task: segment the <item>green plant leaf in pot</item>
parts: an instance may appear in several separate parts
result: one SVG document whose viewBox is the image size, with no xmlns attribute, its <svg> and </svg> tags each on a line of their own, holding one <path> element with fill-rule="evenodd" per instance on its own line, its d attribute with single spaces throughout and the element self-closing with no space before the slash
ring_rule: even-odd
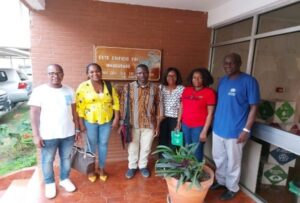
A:
<svg viewBox="0 0 300 203">
<path fill-rule="evenodd" d="M 183 183 L 190 182 L 189 188 L 196 187 L 200 187 L 200 180 L 204 179 L 209 175 L 203 170 L 204 162 L 205 161 L 199 162 L 194 155 L 199 143 L 194 143 L 189 145 L 183 146 L 175 150 L 174 150 L 169 147 L 161 145 L 157 146 L 156 150 L 151 154 L 156 154 L 161 153 L 161 157 L 156 161 L 155 168 L 156 175 L 167 178 L 167 177 L 171 177 L 175 178 L 179 180 L 176 187 L 176 191 Z"/>
</svg>

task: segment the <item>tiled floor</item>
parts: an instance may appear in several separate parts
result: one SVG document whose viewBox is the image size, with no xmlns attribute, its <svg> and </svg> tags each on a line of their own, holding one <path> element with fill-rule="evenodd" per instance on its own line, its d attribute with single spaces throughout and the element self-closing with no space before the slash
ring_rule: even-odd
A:
<svg viewBox="0 0 300 203">
<path fill-rule="evenodd" d="M 153 163 L 150 164 L 152 171 L 152 176 L 149 178 L 143 178 L 138 172 L 132 180 L 128 180 L 123 176 L 127 168 L 127 161 L 120 161 L 118 162 L 111 162 L 107 164 L 107 171 L 109 174 L 109 178 L 105 183 L 98 180 L 94 183 L 90 183 L 85 176 L 80 174 L 75 171 L 72 171 L 71 178 L 78 188 L 76 192 L 72 193 L 67 193 L 61 188 L 57 188 L 58 193 L 56 198 L 52 200 L 45 199 L 43 193 L 43 185 L 40 174 L 36 174 L 30 182 L 29 188 L 27 188 L 27 195 L 31 198 L 26 202 L 35 203 L 45 203 L 49 202 L 58 203 L 166 203 L 167 189 L 165 181 L 161 178 L 153 175 Z M 209 191 L 208 195 L 206 198 L 206 203 L 214 203 L 223 202 L 218 200 L 219 196 L 223 191 Z M 250 203 L 254 202 L 242 192 L 240 192 L 234 200 L 225 202 L 232 203 Z M 59 172 L 56 168 L 56 174 Z"/>
</svg>

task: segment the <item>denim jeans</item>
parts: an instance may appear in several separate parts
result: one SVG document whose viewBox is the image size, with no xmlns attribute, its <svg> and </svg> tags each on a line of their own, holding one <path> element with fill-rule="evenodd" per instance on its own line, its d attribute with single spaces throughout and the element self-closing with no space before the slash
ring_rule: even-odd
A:
<svg viewBox="0 0 300 203">
<path fill-rule="evenodd" d="M 96 151 L 97 145 L 98 147 L 98 162 L 99 168 L 104 168 L 107 155 L 108 142 L 109 140 L 111 129 L 111 122 L 106 123 L 100 125 L 96 123 L 89 123 L 88 121 L 84 121 L 86 129 L 87 129 L 87 136 L 89 144 L 90 144 L 90 150 L 88 146 L 87 147 L 87 151 L 89 151 L 95 153 Z"/>
<path fill-rule="evenodd" d="M 193 127 L 189 127 L 183 123 L 182 124 L 182 131 L 184 136 L 185 144 L 198 143 L 200 143 L 199 144 L 195 152 L 195 155 L 199 162 L 203 160 L 203 156 L 204 142 L 200 142 L 199 140 L 200 134 L 203 128 L 203 126 L 197 127 L 191 128 Z"/>
<path fill-rule="evenodd" d="M 69 175 L 71 167 L 70 156 L 74 142 L 74 136 L 72 136 L 62 139 L 58 139 L 44 140 L 44 145 L 41 149 L 42 170 L 44 178 L 44 182 L 47 184 L 55 182 L 54 177 L 53 164 L 57 150 L 58 150 L 59 155 L 60 159 L 60 180 L 63 180 L 69 178 Z"/>
</svg>

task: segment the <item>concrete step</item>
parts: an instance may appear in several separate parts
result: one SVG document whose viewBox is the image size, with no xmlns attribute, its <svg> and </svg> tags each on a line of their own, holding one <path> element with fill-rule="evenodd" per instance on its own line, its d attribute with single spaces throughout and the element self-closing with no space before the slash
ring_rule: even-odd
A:
<svg viewBox="0 0 300 203">
<path fill-rule="evenodd" d="M 27 193 L 25 198 L 25 202 L 32 203 L 39 203 L 43 201 L 41 200 L 45 198 L 43 196 L 44 192 L 44 186 L 43 184 L 41 172 L 39 167 L 36 167 L 35 171 L 34 172 L 27 185 Z"/>
<path fill-rule="evenodd" d="M 17 180 L 13 180 L 10 185 L 7 189 L 3 195 L 0 200 L 0 203 L 17 203 L 24 202 L 24 197 L 26 196 L 27 186 L 29 179 L 15 179 Z"/>
<path fill-rule="evenodd" d="M 0 201 L 2 197 L 5 193 L 7 191 L 5 190 L 0 190 Z"/>
<path fill-rule="evenodd" d="M 30 179 L 36 167 L 35 165 L 34 167 L 30 167 L 15 171 L 12 172 L 4 175 L 0 176 L 0 190 L 6 190 L 9 186 L 13 180 L 18 179 Z"/>
</svg>

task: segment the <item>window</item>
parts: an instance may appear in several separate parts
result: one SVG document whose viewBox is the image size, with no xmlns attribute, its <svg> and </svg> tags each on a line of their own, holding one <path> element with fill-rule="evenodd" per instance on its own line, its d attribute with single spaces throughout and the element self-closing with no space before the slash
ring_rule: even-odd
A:
<svg viewBox="0 0 300 203">
<path fill-rule="evenodd" d="M 229 25 L 215 30 L 215 43 L 217 43 L 235 39 L 245 37 L 250 36 L 251 32 L 252 24 L 252 18 L 246 20 Z"/>
<path fill-rule="evenodd" d="M 259 83 L 261 87 L 261 96 L 263 99 L 272 100 L 277 99 L 291 101 L 300 101 L 300 85 L 299 81 L 300 71 L 300 32 L 299 32 L 265 38 L 257 40 L 254 58 L 253 73 Z"/>
<path fill-rule="evenodd" d="M 293 5 L 276 10 L 265 14 L 260 15 L 259 20 L 258 33 L 262 33 L 276 30 L 291 27 L 300 25 L 300 3 Z"/>
<path fill-rule="evenodd" d="M 246 67 L 248 56 L 249 46 L 249 42 L 244 42 L 240 43 L 232 44 L 224 46 L 216 47 L 213 50 L 213 61 L 211 66 L 212 68 L 212 74 L 214 77 L 214 83 L 212 87 L 215 88 L 217 87 L 219 79 L 224 76 L 223 65 L 223 60 L 226 55 L 230 53 L 235 52 L 240 54 L 242 59 L 242 64 L 241 69 L 244 73 L 246 71 Z"/>
<path fill-rule="evenodd" d="M 3 82 L 8 80 L 7 76 L 5 72 L 6 71 L 0 71 L 0 82 Z"/>
<path fill-rule="evenodd" d="M 28 80 L 28 78 L 23 72 L 19 71 L 17 71 L 18 74 L 22 82 L 23 81 Z"/>
</svg>

